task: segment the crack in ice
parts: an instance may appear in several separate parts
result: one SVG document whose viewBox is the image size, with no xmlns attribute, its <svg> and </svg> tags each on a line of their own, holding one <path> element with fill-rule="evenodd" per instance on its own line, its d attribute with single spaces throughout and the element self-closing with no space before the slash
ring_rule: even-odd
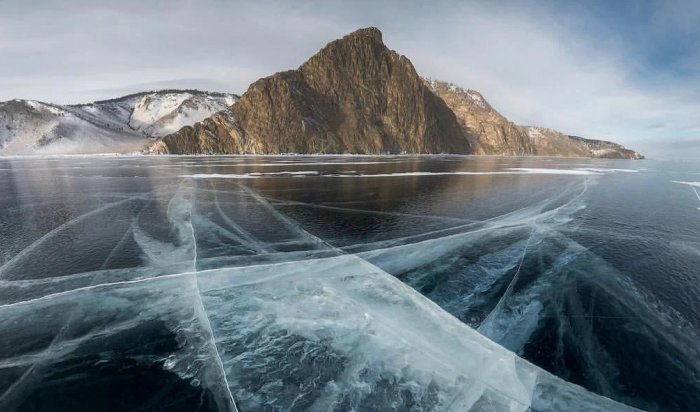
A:
<svg viewBox="0 0 700 412">
<path fill-rule="evenodd" d="M 214 201 L 218 212 L 225 222 L 229 224 L 240 236 L 242 238 L 255 246 L 258 251 L 269 252 L 269 248 L 265 247 L 259 240 L 255 238 L 242 228 L 225 213 L 222 208 L 219 201 L 218 196 L 218 191 L 212 182 L 211 184 L 213 188 Z"/>
<path fill-rule="evenodd" d="M 63 340 L 68 329 L 76 315 L 77 309 L 73 308 L 68 318 L 45 349 L 41 352 L 36 361 L 32 363 L 30 367 L 0 396 L 0 404 L 5 403 L 10 396 L 16 393 L 17 389 L 21 389 L 22 385 L 30 378 L 37 368 L 41 368 L 50 356 L 54 355 L 58 351 L 65 348 L 57 348 L 58 342 Z M 131 228 L 128 228 L 120 240 L 107 257 L 101 266 L 103 269 L 113 255 L 116 249 L 120 247 L 126 238 L 131 232 Z M 96 274 L 92 278 L 90 285 L 94 285 L 96 277 L 100 275 Z M 87 336 L 82 339 L 76 339 L 77 343 L 87 339 Z M 137 216 L 141 214 L 145 207 L 142 207 Z M 128 201 L 133 199 L 126 199 L 123 201 Z M 60 225 L 57 229 L 62 230 Z"/>
<path fill-rule="evenodd" d="M 515 273 L 509 284 L 492 311 L 488 315 L 483 321 L 477 330 L 487 336 L 489 336 L 489 329 L 493 328 L 493 324 L 496 318 L 501 311 L 505 301 L 512 291 L 519 278 L 519 275 L 525 259 L 530 242 L 534 234 L 535 229 L 532 228 L 525 244 L 519 264 Z"/>
<path fill-rule="evenodd" d="M 237 406 L 230 388 L 225 369 L 219 352 L 216 343 L 216 339 L 211 324 L 210 320 L 205 308 L 198 282 L 197 265 L 197 243 L 195 231 L 193 223 L 193 213 L 195 196 L 193 191 L 190 198 L 189 221 L 193 245 L 193 270 L 191 274 L 191 279 L 195 292 L 195 296 L 197 311 L 200 315 L 200 320 L 209 335 L 209 340 L 212 347 L 218 368 L 219 368 L 230 404 L 235 412 L 239 412 Z"/>
<path fill-rule="evenodd" d="M 0 279 L 4 278 L 8 270 L 10 269 L 20 260 L 47 241 L 64 230 L 88 218 L 115 207 L 138 199 L 139 199 L 138 195 L 123 200 L 107 204 L 77 217 L 58 226 L 45 234 L 18 253 L 14 257 L 3 264 L 0 268 Z"/>
</svg>

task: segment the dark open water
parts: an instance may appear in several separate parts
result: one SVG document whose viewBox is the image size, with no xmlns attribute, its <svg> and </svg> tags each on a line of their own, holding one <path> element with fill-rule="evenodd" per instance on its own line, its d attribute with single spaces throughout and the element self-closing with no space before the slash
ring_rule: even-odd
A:
<svg viewBox="0 0 700 412">
<path fill-rule="evenodd" d="M 0 159 L 0 410 L 73 411 L 118 410 L 338 410 L 619 410 L 627 405 L 650 410 L 697 411 L 700 396 L 700 164 L 645 161 L 596 161 L 549 159 L 511 159 L 436 156 L 430 157 L 79 157 L 36 159 Z"/>
</svg>

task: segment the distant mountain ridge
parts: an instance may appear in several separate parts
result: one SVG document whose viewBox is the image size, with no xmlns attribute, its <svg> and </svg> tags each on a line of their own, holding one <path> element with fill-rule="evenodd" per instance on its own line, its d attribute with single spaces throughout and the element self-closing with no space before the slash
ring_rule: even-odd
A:
<svg viewBox="0 0 700 412">
<path fill-rule="evenodd" d="M 479 92 L 444 82 L 420 77 L 408 58 L 386 47 L 379 29 L 371 27 L 358 30 L 328 44 L 297 69 L 277 73 L 254 82 L 242 96 L 194 90 L 165 90 L 132 94 L 118 98 L 77 105 L 59 105 L 28 100 L 0 101 L 0 155 L 95 153 L 205 154 L 276 154 L 293 153 L 316 154 L 437 154 L 442 153 L 509 156 L 548 156 L 641 159 L 642 155 L 615 143 L 568 135 L 548 128 L 517 125 L 496 111 Z"/>
<path fill-rule="evenodd" d="M 254 82 L 235 105 L 201 122 L 159 139 L 150 149 L 151 153 L 200 154 L 358 153 L 363 154 L 408 153 L 443 153 L 518 156 L 536 155 L 549 156 L 622 158 L 636 159 L 643 158 L 640 154 L 613 143 L 570 136 L 548 129 L 516 125 L 500 114 L 476 91 L 461 88 L 449 83 L 420 78 L 408 59 L 385 46 L 380 31 L 375 28 L 364 28 L 331 42 L 296 70 L 277 73 Z"/>
<path fill-rule="evenodd" d="M 194 124 L 235 103 L 237 96 L 232 94 L 203 92 L 195 90 L 164 90 L 160 91 L 137 93 L 114 99 L 98 101 L 88 104 L 62 105 L 18 99 L 0 103 L 0 155 L 47 154 L 65 154 L 139 152 L 153 143 L 153 139 L 176 131 L 187 125 Z"/>
<path fill-rule="evenodd" d="M 475 154 L 485 155 L 524 156 L 530 155 L 543 156 L 580 157 L 630 159 L 642 159 L 643 155 L 615 143 L 567 135 L 555 130 L 540 127 L 516 125 L 497 112 L 484 98 L 479 92 L 462 88 L 450 83 L 428 79 L 423 79 L 435 94 L 442 98 L 455 113 L 461 124 L 471 138 L 471 144 Z"/>
</svg>

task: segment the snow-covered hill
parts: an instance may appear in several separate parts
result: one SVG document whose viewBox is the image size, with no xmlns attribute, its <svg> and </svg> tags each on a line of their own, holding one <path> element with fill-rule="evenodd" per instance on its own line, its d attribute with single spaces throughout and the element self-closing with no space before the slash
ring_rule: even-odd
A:
<svg viewBox="0 0 700 412">
<path fill-rule="evenodd" d="M 194 124 L 235 103 L 237 95 L 194 91 L 164 90 L 164 91 L 139 93 L 115 99 L 79 105 L 59 105 L 28 100 L 14 100 L 0 103 L 0 155 L 43 154 L 125 153 L 139 151 L 152 142 L 152 138 L 163 136 L 176 131 L 185 126 Z"/>
</svg>

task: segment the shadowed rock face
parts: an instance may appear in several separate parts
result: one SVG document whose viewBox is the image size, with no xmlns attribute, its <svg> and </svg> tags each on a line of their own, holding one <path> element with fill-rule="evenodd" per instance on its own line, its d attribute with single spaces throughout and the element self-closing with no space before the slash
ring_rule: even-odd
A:
<svg viewBox="0 0 700 412">
<path fill-rule="evenodd" d="M 157 153 L 250 153 L 263 154 L 286 153 L 472 153 L 468 131 L 462 128 L 454 114 L 441 99 L 429 90 L 408 59 L 387 48 L 382 41 L 381 33 L 376 27 L 359 30 L 330 43 L 298 69 L 275 74 L 256 81 L 233 107 L 191 127 L 187 127 L 162 139 L 151 150 Z"/>
</svg>

